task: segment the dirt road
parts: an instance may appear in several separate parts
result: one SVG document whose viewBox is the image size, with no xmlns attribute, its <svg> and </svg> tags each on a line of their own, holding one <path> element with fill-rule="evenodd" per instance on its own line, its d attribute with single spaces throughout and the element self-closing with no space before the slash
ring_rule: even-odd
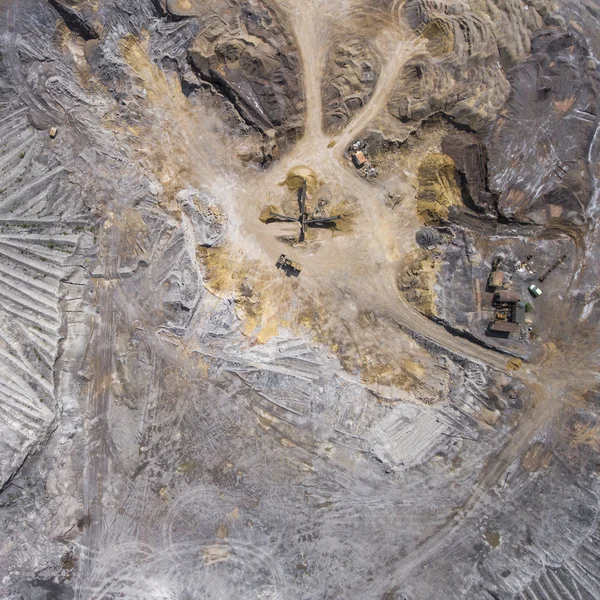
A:
<svg viewBox="0 0 600 600">
<path fill-rule="evenodd" d="M 122 173 L 91 157 L 93 192 L 109 196 L 95 198 L 101 276 L 93 282 L 94 332 L 84 363 L 88 396 L 79 402 L 84 425 L 79 460 L 86 464 L 76 486 L 84 496 L 77 598 L 238 597 L 291 598 L 318 597 L 384 598 L 414 582 L 420 567 L 442 557 L 481 519 L 507 474 L 534 442 L 560 422 L 566 402 L 598 384 L 597 367 L 590 356 L 599 341 L 590 334 L 587 347 L 550 347 L 541 359 L 512 372 L 507 364 L 510 357 L 455 335 L 417 311 L 399 291 L 397 283 L 420 226 L 412 198 L 393 212 L 385 175 L 369 184 L 352 165 L 345 151 L 385 111 L 405 66 L 427 47 L 398 21 L 403 0 L 379 3 L 378 30 L 372 32 L 377 80 L 369 98 L 337 136 L 327 133 L 323 92 L 337 32 L 347 19 L 355 33 L 369 9 L 356 0 L 277 0 L 296 38 L 305 89 L 305 135 L 265 171 L 241 162 L 238 146 L 261 144 L 257 132 L 234 138 L 214 104 L 182 94 L 177 74 L 157 66 L 148 36 L 127 35 L 118 45 L 120 74 L 141 92 L 101 117 L 109 139 L 105 146 L 87 141 L 80 148 L 122 152 Z M 345 217 L 339 231 L 312 230 L 307 244 L 294 245 L 279 238 L 298 233 L 298 224 L 265 224 L 257 217 L 267 204 L 294 205 L 294 192 L 282 184 L 291 169 L 302 166 L 312 170 L 318 183 L 310 193 L 311 212 L 322 199 L 325 212 L 339 206 Z M 19 43 L 17 9 L 3 26 L 4 60 L 35 118 L 44 125 L 61 121 L 61 110 L 30 90 L 34 60 Z M 523 409 L 510 407 L 499 425 L 487 427 L 475 418 L 490 386 L 504 386 L 513 375 L 524 384 Z M 282 252 L 304 265 L 300 279 L 287 278 L 273 266 Z M 556 337 L 573 327 L 581 313 L 564 290 L 565 321 Z M 363 374 L 386 351 L 381 362 L 393 374 L 383 384 Z M 198 241 L 213 234 L 211 218 L 224 230 L 216 246 Z M 246 325 L 263 316 L 267 342 Z M 70 115 L 57 142 L 63 142 L 76 114 L 93 116 L 84 108 Z M 186 29 L 186 20 L 166 24 L 153 12 L 146 22 Z M 412 176 L 399 168 L 393 179 L 410 189 Z M 395 377 L 411 361 L 415 379 Z M 464 360 L 446 361 L 432 346 Z M 436 395 L 423 392 L 434 379 Z M 134 114 L 136 128 L 122 130 Z M 464 427 L 470 434 L 462 438 L 452 433 Z"/>
<path fill-rule="evenodd" d="M 351 233 L 312 247 L 297 247 L 293 251 L 305 268 L 296 291 L 299 296 L 315 298 L 320 294 L 327 298 L 327 306 L 318 308 L 334 311 L 358 342 L 365 333 L 356 321 L 356 311 L 363 309 L 382 313 L 402 328 L 472 361 L 506 373 L 508 357 L 453 335 L 415 310 L 397 293 L 396 278 L 401 261 L 414 244 L 414 231 L 404 228 L 386 206 L 385 192 L 361 178 L 344 157 L 345 150 L 384 109 L 402 68 L 423 46 L 410 37 L 402 37 L 398 24 L 391 24 L 385 47 L 385 57 L 372 98 L 338 136 L 331 136 L 324 131 L 322 90 L 324 68 L 328 52 L 328 40 L 340 14 L 355 5 L 351 2 L 341 1 L 334 4 L 320 0 L 310 0 L 300 4 L 281 0 L 280 4 L 293 28 L 300 54 L 306 98 L 306 134 L 296 145 L 267 171 L 252 175 L 235 169 L 217 137 L 212 142 L 210 129 L 201 129 L 205 147 L 214 147 L 212 169 L 203 173 L 202 183 L 229 213 L 230 231 L 228 240 L 234 257 L 261 263 L 273 281 L 268 283 L 276 290 L 278 274 L 272 266 L 282 252 L 289 252 L 289 246 L 277 238 L 284 232 L 293 233 L 296 226 L 288 225 L 271 228 L 258 220 L 258 216 L 264 205 L 284 198 L 285 190 L 279 186 L 293 167 L 306 166 L 339 197 L 348 201 L 356 212 Z M 534 391 L 535 402 L 499 453 L 486 462 L 469 497 L 448 522 L 390 569 L 388 585 L 392 586 L 402 581 L 410 573 L 453 543 L 463 522 L 477 512 L 486 493 L 500 482 L 510 464 L 518 458 L 536 436 L 550 426 L 560 411 L 563 389 L 552 385 L 555 362 L 543 366 L 525 365 L 517 375 Z M 190 158 L 190 171 L 200 161 L 194 148 L 193 127 L 184 135 L 182 157 Z M 221 171 L 228 173 L 227 185 L 217 174 Z M 265 286 L 262 279 L 256 286 Z"/>
<path fill-rule="evenodd" d="M 109 443 L 110 438 L 109 415 L 113 374 L 114 351 L 116 344 L 116 309 L 113 296 L 117 273 L 119 240 L 118 230 L 114 223 L 113 204 L 108 207 L 108 218 L 102 231 L 101 242 L 103 250 L 105 277 L 96 281 L 96 300 L 99 311 L 96 323 L 97 327 L 93 338 L 94 348 L 94 371 L 87 404 L 85 425 L 87 442 L 83 488 L 84 509 L 88 525 L 85 531 L 84 544 L 85 551 L 79 576 L 82 582 L 88 580 L 94 567 L 94 559 L 99 548 L 104 526 L 103 519 L 103 499 L 105 482 L 108 478 L 111 455 Z M 85 587 L 79 587 L 80 599 L 85 598 Z"/>
<path fill-rule="evenodd" d="M 357 286 L 357 304 L 390 310 L 399 324 L 459 355 L 501 371 L 507 371 L 508 357 L 452 335 L 411 307 L 397 292 L 394 279 L 398 255 L 397 243 L 384 236 L 374 238 L 368 233 L 380 229 L 376 218 L 381 216 L 382 193 L 350 171 L 343 159 L 343 152 L 380 113 L 395 85 L 401 68 L 422 47 L 413 40 L 401 40 L 392 52 L 388 53 L 372 99 L 337 137 L 327 137 L 315 127 L 322 121 L 322 103 L 319 83 L 322 79 L 323 48 L 315 44 L 315 2 L 308 2 L 294 9 L 294 22 L 303 24 L 296 31 L 306 78 L 307 102 L 307 122 L 311 124 L 304 139 L 269 175 L 272 180 L 282 179 L 287 169 L 296 164 L 309 164 L 327 181 L 335 181 L 343 192 L 358 199 L 364 219 L 357 235 L 359 239 L 353 250 L 353 260 L 379 264 L 377 271 L 356 265 L 362 276 L 361 286 Z M 564 362 L 560 356 L 555 356 L 539 365 L 525 365 L 517 375 L 532 390 L 534 400 L 531 408 L 498 454 L 488 461 L 469 498 L 448 523 L 399 562 L 390 573 L 390 590 L 413 570 L 447 548 L 458 533 L 462 523 L 477 511 L 486 493 L 501 481 L 510 465 L 524 452 L 539 433 L 548 429 L 560 415 L 566 392 L 564 382 L 569 377 L 563 372 Z M 595 383 L 595 378 L 583 363 L 576 370 L 582 376 L 576 385 L 580 391 Z M 322 261 L 325 265 L 331 258 L 320 255 L 318 259 L 303 257 L 304 262 Z M 329 273 L 326 281 L 336 278 Z M 366 279 L 363 274 L 371 272 Z"/>
</svg>

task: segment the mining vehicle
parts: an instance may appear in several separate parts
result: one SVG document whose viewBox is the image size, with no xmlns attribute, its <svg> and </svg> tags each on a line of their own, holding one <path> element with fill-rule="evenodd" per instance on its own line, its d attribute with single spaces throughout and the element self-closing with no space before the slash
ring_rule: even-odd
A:
<svg viewBox="0 0 600 600">
<path fill-rule="evenodd" d="M 295 276 L 296 277 L 301 273 L 302 267 L 300 264 L 286 257 L 285 254 L 281 254 L 276 264 L 276 268 L 283 270 L 286 274 Z"/>
</svg>

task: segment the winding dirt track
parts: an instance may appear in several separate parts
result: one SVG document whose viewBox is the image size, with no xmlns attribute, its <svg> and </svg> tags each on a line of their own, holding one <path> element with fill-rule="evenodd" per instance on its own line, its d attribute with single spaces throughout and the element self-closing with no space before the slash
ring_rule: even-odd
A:
<svg viewBox="0 0 600 600">
<path fill-rule="evenodd" d="M 385 313 L 393 322 L 456 354 L 499 371 L 507 371 L 508 357 L 453 335 L 418 312 L 398 294 L 395 279 L 402 253 L 394 232 L 383 227 L 386 219 L 383 193 L 349 170 L 343 158 L 344 151 L 384 109 L 402 68 L 423 46 L 396 26 L 391 25 L 397 36 L 395 44 L 387 44 L 384 63 L 372 98 L 337 137 L 324 132 L 323 121 L 322 83 L 329 36 L 338 16 L 352 3 L 345 0 L 333 3 L 322 0 L 309 0 L 299 3 L 288 0 L 278 0 L 295 34 L 299 50 L 305 87 L 306 117 L 306 133 L 296 146 L 268 171 L 232 191 L 236 209 L 232 215 L 239 219 L 245 235 L 242 246 L 256 239 L 272 265 L 282 249 L 271 229 L 266 236 L 264 226 L 256 217 L 256 208 L 264 202 L 264 190 L 276 188 L 293 166 L 302 165 L 312 167 L 325 181 L 334 182 L 340 192 L 350 198 L 356 198 L 362 215 L 361 230 L 351 244 L 352 266 L 360 275 L 353 284 L 356 306 Z M 498 454 L 488 461 L 468 499 L 447 523 L 389 569 L 387 579 L 377 583 L 382 593 L 401 583 L 416 569 L 444 551 L 456 541 L 463 523 L 480 508 L 487 492 L 499 483 L 512 463 L 524 452 L 538 433 L 545 430 L 557 417 L 566 391 L 563 386 L 551 382 L 563 379 L 557 372 L 555 358 L 546 364 L 525 366 L 519 375 L 534 393 L 533 406 Z M 347 287 L 344 273 L 337 274 L 337 268 L 323 269 L 327 265 L 333 267 L 341 259 L 326 249 L 318 255 L 307 255 L 302 259 L 307 277 L 299 283 L 301 290 L 309 294 L 316 288 L 327 288 L 336 301 L 340 298 L 339 291 Z M 91 418 L 99 417 L 105 409 L 104 389 L 101 382 L 110 375 L 110 362 L 101 351 L 113 336 L 111 316 L 115 301 L 109 294 L 100 291 L 98 299 L 101 312 L 97 368 Z M 86 489 L 88 502 L 95 503 L 94 519 L 100 522 L 101 486 L 97 481 L 108 466 L 89 456 L 95 467 L 89 473 Z M 351 319 L 355 308 L 339 302 L 339 317 Z M 231 166 L 224 149 L 222 156 L 215 152 L 215 163 L 221 162 L 225 172 Z M 217 164 L 208 176 L 219 182 Z M 121 302 L 122 311 L 132 310 L 131 302 Z M 107 259 L 106 270 L 110 272 L 115 257 Z M 582 368 L 581 386 L 588 381 Z"/>
<path fill-rule="evenodd" d="M 361 270 L 360 286 L 356 281 L 356 305 L 383 312 L 401 326 L 461 356 L 500 371 L 506 371 L 508 357 L 451 334 L 419 313 L 399 295 L 395 282 L 395 274 L 401 254 L 392 232 L 375 236 L 373 230 L 382 231 L 384 197 L 381 192 L 349 170 L 342 160 L 343 151 L 384 109 L 402 68 L 415 53 L 424 50 L 421 44 L 402 33 L 399 25 L 393 25 L 399 37 L 388 49 L 376 89 L 370 101 L 338 136 L 328 136 L 323 129 L 322 84 L 328 37 L 336 17 L 352 4 L 349 0 L 305 0 L 300 3 L 293 0 L 278 0 L 296 35 L 304 75 L 306 110 L 306 134 L 293 150 L 255 183 L 263 190 L 279 183 L 291 167 L 300 164 L 313 165 L 324 179 L 334 182 L 347 196 L 358 198 L 364 221 L 360 244 L 356 246 L 357 265 Z M 389 569 L 388 579 L 380 585 L 389 589 L 401 582 L 414 570 L 448 547 L 455 541 L 462 523 L 478 509 L 487 492 L 499 483 L 509 467 L 522 453 L 538 433 L 545 430 L 560 414 L 561 403 L 570 390 L 561 384 L 567 377 L 561 356 L 551 356 L 543 364 L 525 366 L 519 375 L 533 392 L 534 401 L 531 409 L 498 454 L 488 461 L 467 501 L 443 527 Z M 112 371 L 112 353 L 115 346 L 115 314 L 117 307 L 121 312 L 141 310 L 115 292 L 119 243 L 117 227 L 108 227 L 104 234 L 105 280 L 99 284 L 97 298 L 100 314 L 95 352 L 95 370 L 87 417 L 89 444 L 84 491 L 86 508 L 92 520 L 85 545 L 92 550 L 102 534 L 102 503 L 103 477 L 108 473 L 110 456 L 104 444 L 108 438 L 106 415 Z M 264 237 L 262 226 L 253 212 L 261 198 L 252 203 L 243 198 L 236 210 L 247 213 L 245 222 L 252 235 Z M 591 383 L 595 376 L 584 360 L 569 374 L 578 378 L 577 386 L 581 388 Z M 327 278 L 316 278 L 317 283 L 341 290 L 345 284 L 344 277 L 328 274 Z M 8 64 L 18 81 L 21 76 L 16 53 L 7 53 Z M 37 97 L 24 98 L 33 110 L 48 114 L 50 108 L 40 105 Z M 326 256 L 306 257 L 307 272 L 327 260 Z M 277 242 L 265 242 L 270 259 L 276 257 L 282 249 Z M 351 308 L 340 306 L 340 318 Z M 10 18 L 5 35 L 11 36 Z M 15 48 L 15 40 L 10 39 L 7 46 Z M 126 317 L 133 323 L 136 314 Z M 373 258 L 378 257 L 378 265 L 373 265 Z"/>
<path fill-rule="evenodd" d="M 382 204 L 380 193 L 364 180 L 350 174 L 342 162 L 343 152 L 381 112 L 394 88 L 401 68 L 416 53 L 424 48 L 413 39 L 402 39 L 392 52 L 388 52 L 372 98 L 338 136 L 328 136 L 324 133 L 321 89 L 323 78 L 323 62 L 326 51 L 319 42 L 326 38 L 327 30 L 323 23 L 326 6 L 319 0 L 310 0 L 292 8 L 286 0 L 280 0 L 281 7 L 288 11 L 299 47 L 304 74 L 307 114 L 307 133 L 296 148 L 275 169 L 280 180 L 290 166 L 308 161 L 310 157 L 319 156 L 319 172 L 336 181 L 350 195 L 359 196 L 365 215 L 377 215 Z M 510 466 L 524 452 L 539 433 L 546 430 L 558 417 L 566 395 L 576 389 L 567 389 L 563 382 L 573 378 L 573 370 L 564 371 L 561 356 L 544 357 L 540 365 L 526 365 L 518 375 L 533 393 L 533 405 L 499 453 L 487 462 L 469 498 L 447 523 L 391 568 L 384 589 L 390 591 L 413 571 L 450 546 L 456 538 L 464 521 L 478 509 L 487 492 L 499 484 Z M 507 356 L 455 336 L 425 317 L 406 302 L 397 291 L 394 281 L 394 251 L 391 255 L 380 237 L 375 255 L 388 256 L 390 262 L 361 285 L 358 300 L 368 306 L 380 306 L 390 312 L 398 324 L 457 354 L 500 371 L 507 371 Z M 579 391 L 596 382 L 593 370 L 587 369 L 586 362 L 578 364 L 577 371 L 580 375 L 576 387 Z"/>
<path fill-rule="evenodd" d="M 387 55 L 372 98 L 338 136 L 327 135 L 323 128 L 322 87 L 324 63 L 327 51 L 328 28 L 334 25 L 335 12 L 322 0 L 310 0 L 298 6 L 283 0 L 279 3 L 287 13 L 298 43 L 305 85 L 307 131 L 296 147 L 271 169 L 256 180 L 256 187 L 263 190 L 275 187 L 292 167 L 300 164 L 310 166 L 327 181 L 333 181 L 342 195 L 358 198 L 364 218 L 363 233 L 355 248 L 353 260 L 370 276 L 357 291 L 359 304 L 367 308 L 379 308 L 391 314 L 398 324 L 462 356 L 501 371 L 506 371 L 509 357 L 453 335 L 428 319 L 408 304 L 398 293 L 395 282 L 396 263 L 402 256 L 391 231 L 387 236 L 381 234 L 386 217 L 382 210 L 384 199 L 382 192 L 348 169 L 343 159 L 343 152 L 377 116 L 384 108 L 396 84 L 399 71 L 415 54 L 423 50 L 423 44 L 413 39 L 400 39 Z M 254 235 L 264 237 L 264 227 L 251 212 L 246 217 Z M 272 241 L 268 249 L 273 258 L 278 256 L 281 248 L 271 230 L 269 234 Z M 322 257 L 303 257 L 305 266 L 318 265 Z M 324 285 L 336 285 L 335 274 L 327 273 L 327 281 L 318 281 Z M 376 272 L 371 267 L 374 257 L 384 257 Z M 238 209 L 248 211 L 257 202 L 245 202 Z M 393 28 L 397 36 L 403 33 L 399 28 Z M 379 231 L 375 237 L 372 231 Z"/>
</svg>

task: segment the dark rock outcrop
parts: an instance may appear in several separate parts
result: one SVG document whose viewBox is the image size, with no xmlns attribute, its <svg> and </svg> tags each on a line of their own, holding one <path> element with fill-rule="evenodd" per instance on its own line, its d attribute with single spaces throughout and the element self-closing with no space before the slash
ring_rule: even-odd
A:
<svg viewBox="0 0 600 600">
<path fill-rule="evenodd" d="M 533 39 L 531 58 L 510 72 L 511 96 L 486 139 L 489 153 L 490 186 L 500 193 L 498 208 L 504 217 L 544 224 L 553 219 L 566 218 L 576 223 L 582 221 L 582 215 L 589 196 L 590 183 L 586 165 L 586 156 L 597 125 L 598 105 L 597 91 L 598 79 L 595 66 L 591 65 L 585 39 L 574 31 L 544 30 Z"/>
<path fill-rule="evenodd" d="M 233 11 L 224 11 L 223 15 L 229 16 L 229 26 L 210 30 L 204 29 L 195 40 L 188 56 L 194 72 L 204 81 L 210 83 L 217 92 L 233 105 L 244 122 L 262 133 L 269 133 L 274 130 L 281 151 L 303 134 L 303 94 L 296 49 L 280 18 L 259 1 L 243 3 Z"/>
<path fill-rule="evenodd" d="M 474 134 L 459 132 L 448 136 L 442 141 L 442 150 L 454 160 L 458 173 L 463 193 L 463 199 L 466 205 L 479 212 L 494 212 L 496 196 L 488 191 L 487 180 L 487 153 L 485 147 Z"/>
</svg>

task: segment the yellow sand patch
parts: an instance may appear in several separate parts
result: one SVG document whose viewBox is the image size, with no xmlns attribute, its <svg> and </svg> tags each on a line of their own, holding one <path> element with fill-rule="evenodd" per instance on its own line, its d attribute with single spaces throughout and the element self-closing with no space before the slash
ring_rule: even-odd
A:
<svg viewBox="0 0 600 600">
<path fill-rule="evenodd" d="M 319 186 L 319 181 L 314 171 L 306 166 L 300 165 L 291 169 L 288 173 L 285 180 L 279 184 L 288 187 L 291 191 L 296 192 L 300 189 L 305 179 L 307 183 L 307 191 L 310 195 L 315 192 Z"/>
<path fill-rule="evenodd" d="M 271 218 L 271 213 L 284 214 L 281 208 L 274 205 L 269 205 L 264 208 L 261 212 L 259 216 L 259 220 L 265 223 Z"/>
<path fill-rule="evenodd" d="M 170 98 L 174 96 L 172 86 L 168 83 L 165 73 L 154 64 L 150 59 L 148 53 L 148 46 L 149 36 L 145 31 L 139 40 L 132 34 L 127 35 L 120 41 L 119 46 L 120 52 L 127 63 L 140 79 L 139 83 L 143 84 L 150 99 L 154 100 Z"/>
<path fill-rule="evenodd" d="M 241 330 L 243 334 L 254 339 L 257 343 L 265 343 L 278 334 L 280 327 L 287 327 L 291 325 L 288 312 L 292 302 L 291 281 L 278 277 L 266 271 L 264 266 L 257 261 L 231 255 L 231 249 L 227 247 L 213 248 L 206 248 L 198 246 L 196 255 L 197 261 L 203 266 L 205 279 L 204 284 L 209 291 L 221 299 L 234 298 L 236 314 L 242 322 Z"/>
<path fill-rule="evenodd" d="M 420 365 L 409 359 L 392 361 L 384 355 L 379 356 L 375 355 L 363 355 L 361 358 L 361 380 L 367 385 L 372 384 L 409 391 L 413 389 L 418 389 L 423 380 L 424 370 Z"/>
<path fill-rule="evenodd" d="M 139 137 L 134 137 L 131 141 L 132 146 L 136 147 L 138 154 L 137 159 L 153 171 L 163 187 L 167 198 L 171 198 L 182 188 L 189 187 L 189 183 L 195 179 L 198 164 L 203 164 L 204 171 L 208 169 L 199 139 L 204 133 L 207 127 L 207 119 L 201 120 L 195 107 L 190 104 L 182 92 L 179 79 L 173 73 L 166 73 L 154 64 L 148 53 L 149 37 L 147 32 L 143 32 L 139 38 L 129 34 L 120 40 L 119 49 L 123 58 L 135 76 L 134 81 L 139 89 L 135 92 L 141 99 L 149 116 L 139 132 Z M 104 125 L 118 132 L 126 127 L 122 124 L 109 122 Z"/>
<path fill-rule="evenodd" d="M 436 297 L 434 291 L 438 271 L 441 263 L 423 249 L 417 249 L 409 254 L 399 277 L 399 286 L 408 301 L 415 305 L 420 311 L 429 316 L 435 316 L 436 312 L 435 303 Z"/>
<path fill-rule="evenodd" d="M 507 369 L 512 370 L 517 370 L 521 368 L 522 366 L 522 360 L 518 358 L 512 358 L 508 360 L 507 365 Z"/>
<path fill-rule="evenodd" d="M 404 340 L 390 333 L 390 323 L 372 314 L 361 314 L 356 322 L 343 321 L 325 309 L 323 305 L 304 303 L 297 323 L 310 331 L 316 343 L 327 345 L 337 356 L 344 369 L 349 373 L 358 374 L 366 385 L 381 386 L 385 388 L 408 390 L 421 388 L 427 380 L 426 366 L 414 357 L 402 359 L 402 354 L 405 350 Z M 397 344 L 381 345 L 380 339 L 394 340 Z M 423 350 L 423 358 L 427 361 L 428 357 Z"/>
<path fill-rule="evenodd" d="M 330 208 L 327 208 L 327 214 L 330 216 L 334 216 L 341 215 L 341 219 L 335 221 L 335 230 L 336 230 L 342 233 L 348 233 L 352 232 L 356 214 L 356 207 L 347 201 L 342 201 Z"/>
<path fill-rule="evenodd" d="M 575 103 L 575 97 L 571 97 L 563 100 L 559 101 L 558 100 L 554 101 L 554 108 L 557 113 L 563 114 L 567 112 L 572 109 Z"/>
<path fill-rule="evenodd" d="M 183 11 L 187 11 L 191 9 L 192 5 L 190 1 L 188 0 L 172 0 L 173 8 L 175 12 Z"/>
<path fill-rule="evenodd" d="M 418 176 L 418 186 L 417 211 L 419 215 L 426 224 L 435 224 L 448 218 L 450 206 L 462 206 L 461 192 L 457 183 L 455 162 L 448 156 L 441 153 L 429 153 L 419 165 Z"/>
<path fill-rule="evenodd" d="M 259 407 L 255 406 L 254 411 L 256 412 L 257 422 L 260 428 L 264 431 L 268 431 L 276 420 L 276 418 L 271 414 L 265 411 Z"/>
</svg>

